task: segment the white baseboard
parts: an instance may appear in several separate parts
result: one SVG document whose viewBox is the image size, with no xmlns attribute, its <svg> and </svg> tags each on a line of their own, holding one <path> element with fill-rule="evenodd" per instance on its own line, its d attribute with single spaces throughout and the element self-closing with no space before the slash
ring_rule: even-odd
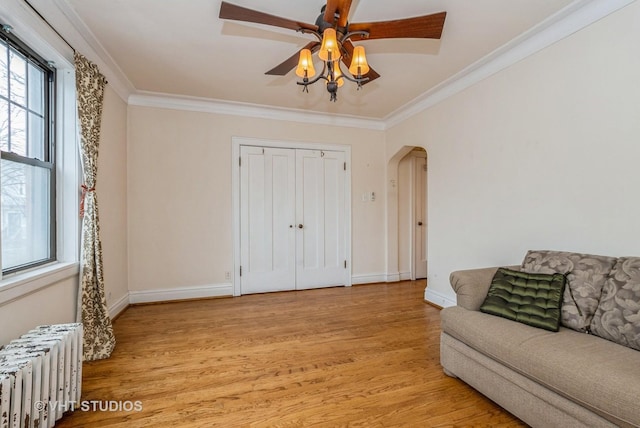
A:
<svg viewBox="0 0 640 428">
<path fill-rule="evenodd" d="M 215 284 L 199 286 L 175 288 L 171 289 L 162 289 L 138 291 L 129 291 L 129 300 L 130 304 L 143 303 L 159 302 L 177 300 L 182 300 L 203 298 L 216 297 L 230 297 L 234 294 L 232 284 Z"/>
<path fill-rule="evenodd" d="M 401 272 L 388 275 L 384 273 L 368 274 L 352 275 L 352 284 L 366 284 L 370 283 L 391 282 L 396 282 L 400 281 L 411 280 L 411 272 Z"/>
<path fill-rule="evenodd" d="M 215 297 L 230 297 L 234 294 L 232 284 L 228 284 L 217 284 L 189 287 L 185 287 L 169 289 L 162 289 L 138 291 L 131 291 L 109 306 L 109 315 L 112 318 L 121 312 L 130 304 L 160 302 L 176 300 L 182 300 Z M 396 282 L 402 280 L 410 279 L 410 274 L 406 272 L 388 275 L 383 273 L 354 275 L 352 277 L 352 284 L 361 284 L 387 282 Z M 451 306 L 457 304 L 447 296 L 425 289 L 425 300 L 442 307 Z"/>
<path fill-rule="evenodd" d="M 396 282 L 400 281 L 400 273 L 398 272 L 394 272 L 396 273 L 390 273 L 386 274 L 386 282 Z"/>
<path fill-rule="evenodd" d="M 129 301 L 130 297 L 128 292 L 115 302 L 108 306 L 108 310 L 111 320 L 119 314 L 129 306 Z"/>
<path fill-rule="evenodd" d="M 424 294 L 424 299 L 428 302 L 443 308 L 457 305 L 456 304 L 456 301 L 451 299 L 450 297 L 438 292 L 432 290 L 427 287 Z"/>
<path fill-rule="evenodd" d="M 376 274 L 370 274 L 352 275 L 352 284 L 366 284 L 371 283 L 386 282 L 386 275 L 383 273 Z"/>
<path fill-rule="evenodd" d="M 399 275 L 400 281 L 412 280 L 410 271 L 407 272 L 400 272 Z"/>
</svg>

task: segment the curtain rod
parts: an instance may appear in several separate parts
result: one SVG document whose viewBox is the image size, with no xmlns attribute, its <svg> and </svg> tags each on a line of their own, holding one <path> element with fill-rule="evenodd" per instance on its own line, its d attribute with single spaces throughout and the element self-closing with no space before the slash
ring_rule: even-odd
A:
<svg viewBox="0 0 640 428">
<path fill-rule="evenodd" d="M 71 48 L 74 53 L 76 52 L 76 49 L 60 34 L 38 10 L 27 0 L 23 0 L 52 30 L 56 33 L 65 44 Z"/>
</svg>

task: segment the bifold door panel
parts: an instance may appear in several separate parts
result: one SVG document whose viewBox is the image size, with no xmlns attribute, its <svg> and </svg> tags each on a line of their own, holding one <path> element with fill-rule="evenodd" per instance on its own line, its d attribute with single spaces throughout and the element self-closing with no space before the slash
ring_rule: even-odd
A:
<svg viewBox="0 0 640 428">
<path fill-rule="evenodd" d="M 345 262 L 346 258 L 345 157 L 344 152 L 245 146 L 241 146 L 240 175 L 241 237 L 241 294 L 312 288 L 345 284 L 346 273 Z"/>
<path fill-rule="evenodd" d="M 327 152 L 307 150 L 296 150 L 296 215 L 302 222 L 303 228 L 298 231 L 296 243 L 297 255 L 297 268 L 296 289 L 302 289 L 344 284 L 346 275 L 344 263 L 346 259 L 345 247 L 345 185 L 344 152 Z"/>
</svg>

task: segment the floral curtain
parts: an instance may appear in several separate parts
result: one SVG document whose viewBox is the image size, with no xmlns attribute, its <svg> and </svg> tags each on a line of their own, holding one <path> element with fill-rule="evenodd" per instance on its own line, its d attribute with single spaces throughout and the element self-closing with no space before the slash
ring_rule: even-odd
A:
<svg viewBox="0 0 640 428">
<path fill-rule="evenodd" d="M 78 308 L 77 321 L 84 324 L 84 360 L 94 360 L 108 358 L 115 347 L 115 339 L 111 322 L 108 312 L 104 289 L 103 264 L 99 225 L 98 203 L 95 189 L 97 176 L 97 165 L 104 90 L 107 81 L 95 65 L 76 52 L 75 59 L 78 116 L 80 132 L 80 151 L 83 170 L 83 179 L 80 213 L 82 220 L 80 287 L 78 295 Z"/>
</svg>

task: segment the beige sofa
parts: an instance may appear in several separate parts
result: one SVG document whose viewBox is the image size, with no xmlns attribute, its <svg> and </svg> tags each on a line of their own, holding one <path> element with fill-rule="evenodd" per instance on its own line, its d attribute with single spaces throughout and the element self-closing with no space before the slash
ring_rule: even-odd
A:
<svg viewBox="0 0 640 428">
<path fill-rule="evenodd" d="M 551 251 L 529 251 L 521 265 L 513 270 L 544 273 L 559 272 L 567 275 L 562 311 L 562 325 L 558 332 L 549 331 L 481 312 L 479 308 L 483 302 L 497 268 L 476 269 L 453 272 L 450 279 L 457 296 L 457 306 L 442 309 L 441 363 L 445 372 L 464 381 L 528 424 L 534 427 L 575 427 L 640 426 L 640 258 L 617 258 Z"/>
</svg>

